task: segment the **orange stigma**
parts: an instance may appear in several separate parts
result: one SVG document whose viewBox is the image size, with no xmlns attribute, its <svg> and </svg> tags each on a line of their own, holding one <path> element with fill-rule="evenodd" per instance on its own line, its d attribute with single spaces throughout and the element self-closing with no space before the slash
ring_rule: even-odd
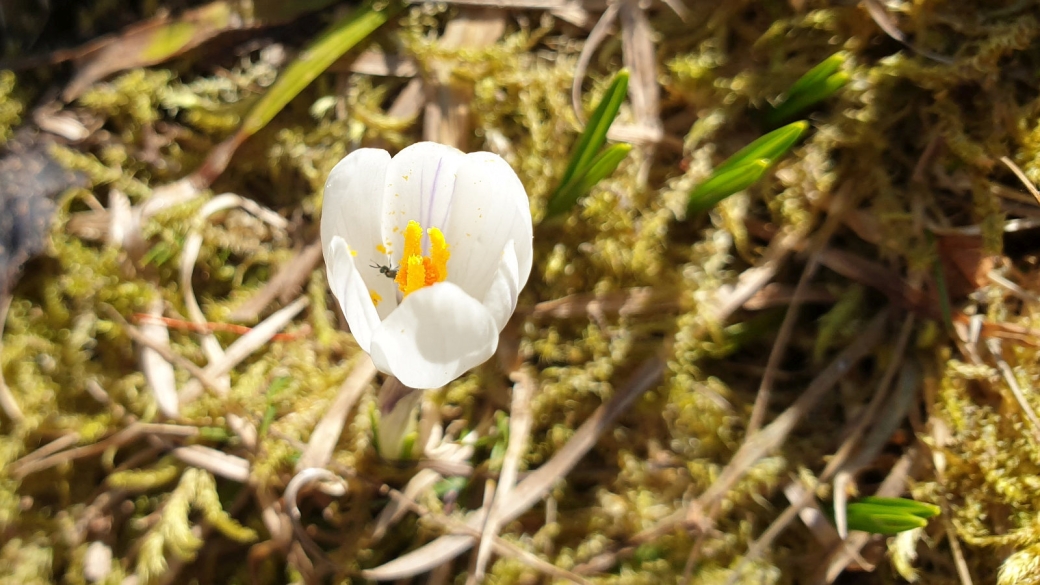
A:
<svg viewBox="0 0 1040 585">
<path fill-rule="evenodd" d="M 404 231 L 404 248 L 398 272 L 394 280 L 401 292 L 405 296 L 419 289 L 445 280 L 447 276 L 447 264 L 450 254 L 442 232 L 437 227 L 431 227 L 427 231 L 430 241 L 430 255 L 425 257 L 422 253 L 422 227 L 417 221 L 411 220 Z"/>
</svg>

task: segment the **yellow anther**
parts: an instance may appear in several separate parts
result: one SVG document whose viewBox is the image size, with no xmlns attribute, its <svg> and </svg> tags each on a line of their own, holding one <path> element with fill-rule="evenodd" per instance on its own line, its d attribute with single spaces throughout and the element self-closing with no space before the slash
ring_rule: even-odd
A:
<svg viewBox="0 0 1040 585">
<path fill-rule="evenodd" d="M 404 248 L 401 256 L 406 259 L 412 256 L 422 256 L 422 248 L 421 244 L 422 234 L 422 229 L 420 225 L 417 221 L 412 220 L 408 224 L 404 233 Z"/>
<path fill-rule="evenodd" d="M 445 280 L 447 273 L 447 263 L 450 256 L 443 234 L 438 228 L 432 227 L 427 230 L 431 244 L 431 251 L 430 258 L 433 270 L 436 272 L 438 282 Z"/>
<path fill-rule="evenodd" d="M 404 248 L 400 265 L 395 281 L 403 295 L 406 296 L 420 288 L 444 281 L 447 277 L 447 264 L 450 254 L 442 232 L 436 227 L 428 228 L 427 233 L 430 239 L 430 255 L 425 257 L 422 253 L 422 227 L 417 221 L 411 220 L 404 231 Z"/>
<path fill-rule="evenodd" d="M 405 265 L 407 274 L 405 283 L 400 288 L 402 293 L 406 296 L 422 287 L 426 286 L 426 282 L 424 262 L 424 258 L 417 255 L 413 255 L 407 259 L 407 263 Z"/>
</svg>

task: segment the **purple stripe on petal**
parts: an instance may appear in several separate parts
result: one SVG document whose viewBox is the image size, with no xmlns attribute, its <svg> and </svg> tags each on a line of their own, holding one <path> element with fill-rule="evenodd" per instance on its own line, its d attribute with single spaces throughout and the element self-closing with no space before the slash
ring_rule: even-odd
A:
<svg viewBox="0 0 1040 585">
<path fill-rule="evenodd" d="M 425 188 L 425 183 L 422 184 L 421 194 L 422 200 L 420 204 L 420 217 L 424 231 L 422 238 L 422 248 L 424 256 L 430 254 L 430 242 L 429 237 L 425 230 L 435 226 L 432 222 L 432 217 L 437 195 L 437 188 L 439 176 L 443 165 L 444 157 L 439 157 L 437 165 L 430 189 L 429 200 L 426 202 Z M 427 203 L 427 205 L 422 204 Z"/>
<path fill-rule="evenodd" d="M 425 210 L 426 192 L 425 188 L 426 184 L 424 179 L 425 173 L 425 165 L 422 165 L 420 173 L 420 210 L 419 219 L 421 223 L 425 221 Z"/>
<path fill-rule="evenodd" d="M 443 156 L 438 161 L 433 180 L 432 191 L 430 197 L 428 210 L 429 210 L 428 216 L 424 218 L 424 227 L 432 227 L 431 223 L 432 217 L 432 212 L 435 204 L 437 187 L 439 176 L 443 163 Z"/>
</svg>

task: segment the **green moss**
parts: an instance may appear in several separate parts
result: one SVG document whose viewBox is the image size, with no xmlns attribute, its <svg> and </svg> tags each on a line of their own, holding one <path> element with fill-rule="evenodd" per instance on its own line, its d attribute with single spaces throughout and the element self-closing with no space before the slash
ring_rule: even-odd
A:
<svg viewBox="0 0 1040 585">
<path fill-rule="evenodd" d="M 559 514 L 548 524 L 540 507 L 506 529 L 505 536 L 567 568 L 589 561 L 674 513 L 711 486 L 741 444 L 778 320 L 742 312 L 721 323 L 711 309 L 716 293 L 762 259 L 761 225 L 811 238 L 840 193 L 848 209 L 870 220 L 862 234 L 842 229 L 826 244 L 882 263 L 911 281 L 934 272 L 937 252 L 924 228 L 978 225 L 985 253 L 1002 253 L 1009 181 L 996 160 L 1010 155 L 1034 181 L 1040 176 L 1040 89 L 1031 74 L 1037 60 L 1035 16 L 994 13 L 975 19 L 976 4 L 911 3 L 898 9 L 898 23 L 921 47 L 954 57 L 951 65 L 917 56 L 884 39 L 860 7 L 792 10 L 785 3 L 764 3 L 735 12 L 717 3 L 693 2 L 687 24 L 666 12 L 652 13 L 668 143 L 638 144 L 624 164 L 556 224 L 536 227 L 534 269 L 520 308 L 578 293 L 612 293 L 639 286 L 675 292 L 679 308 L 636 315 L 525 319 L 518 328 L 520 353 L 537 377 L 532 436 L 521 468 L 534 469 L 552 457 L 646 357 L 665 352 L 665 380 L 636 403 L 551 493 Z M 325 74 L 239 149 L 211 193 L 162 211 L 142 227 L 148 250 L 137 265 L 120 249 L 70 234 L 67 223 L 93 201 L 84 190 L 61 199 L 47 257 L 25 272 L 5 323 L 0 368 L 26 419 L 17 424 L 0 417 L 0 532 L 14 536 L 0 547 L 0 575 L 77 582 L 88 538 L 75 527 L 98 502 L 95 485 L 132 492 L 102 511 L 113 543 L 113 581 L 132 571 L 145 583 L 174 569 L 187 581 L 223 555 L 235 560 L 212 578 L 244 581 L 255 566 L 261 582 L 304 581 L 307 565 L 278 547 L 248 546 L 269 537 L 262 498 L 277 499 L 291 477 L 303 447 L 356 362 L 358 347 L 343 327 L 320 266 L 302 287 L 310 304 L 285 331 L 297 337 L 270 341 L 231 371 L 226 396 L 207 392 L 182 406 L 178 424 L 208 429 L 193 440 L 250 462 L 249 484 L 220 479 L 176 461 L 145 438 L 16 479 L 8 470 L 15 461 L 58 439 L 80 447 L 108 438 L 134 421 L 160 421 L 135 345 L 111 310 L 130 320 L 161 299 L 166 317 L 187 319 L 179 271 L 184 241 L 195 232 L 203 239 L 190 281 L 207 320 L 222 324 L 315 236 L 326 174 L 345 153 L 364 145 L 406 146 L 421 137 L 420 120 L 391 118 L 386 111 L 405 81 L 342 72 Z M 1035 501 L 1040 459 L 1027 422 L 992 361 L 974 364 L 927 324 L 913 359 L 924 363 L 928 414 L 949 433 L 930 445 L 946 466 L 913 484 L 915 497 L 944 504 L 974 574 L 1017 583 L 1035 564 L 1040 540 Z M 491 149 L 508 158 L 527 188 L 538 223 L 580 128 L 569 99 L 579 45 L 553 22 L 509 26 L 502 40 L 481 49 L 444 47 L 435 38 L 457 9 L 425 3 L 411 9 L 380 42 L 416 59 L 420 70 L 471 96 L 472 150 Z M 140 204 L 157 188 L 195 169 L 209 149 L 232 133 L 278 71 L 264 53 L 208 65 L 132 70 L 95 85 L 72 106 L 101 121 L 105 140 L 53 149 L 55 159 L 87 176 L 89 193 L 103 202 L 116 189 Z M 779 489 L 795 472 L 812 478 L 867 401 L 892 353 L 886 346 L 822 402 L 812 424 L 798 429 L 727 494 L 714 530 L 702 536 L 677 531 L 622 555 L 598 583 L 653 583 L 677 581 L 696 542 L 699 550 L 690 583 L 724 583 L 783 504 Z M 300 509 L 319 542 L 344 570 L 340 583 L 441 533 L 429 518 L 401 523 L 382 542 L 367 542 L 369 526 L 385 502 L 379 484 L 399 485 L 414 472 L 377 460 L 371 449 L 372 394 L 365 392 L 344 427 L 332 463 L 352 472 L 350 494 L 338 499 L 307 493 Z M 808 68 L 839 48 L 849 52 L 849 84 L 809 116 L 814 130 L 771 175 L 704 218 L 678 223 L 687 195 L 719 162 L 763 133 L 756 116 Z M 852 340 L 877 305 L 875 292 L 823 268 L 812 281 L 841 300 L 800 319 L 770 403 L 770 418 L 792 403 L 823 364 Z M 483 438 L 472 461 L 481 471 L 495 467 L 491 444 L 503 442 L 494 414 L 509 408 L 509 383 L 492 361 L 430 396 L 454 435 L 476 430 Z M 799 529 L 784 536 L 739 579 L 786 584 L 818 550 Z M 993 286 L 956 307 L 992 320 L 1036 329 L 1030 305 Z M 290 228 L 273 227 L 238 208 L 199 218 L 202 206 L 224 191 L 250 198 L 290 219 Z M 583 108 L 596 103 L 621 59 L 621 44 L 611 39 L 594 56 L 582 94 Z M 1040 408 L 1029 389 L 1040 376 L 1035 348 L 1006 341 L 1003 349 L 1034 409 Z M 6 140 L 24 108 L 12 74 L 0 71 L 0 141 Z M 208 361 L 199 335 L 175 324 L 169 334 L 173 352 L 202 366 Z M 490 569 L 489 581 L 506 584 L 536 578 L 531 568 L 500 558 Z M 920 571 L 922 583 L 947 583 L 954 576 L 940 546 L 934 572 Z M 797 255 L 775 280 L 793 287 L 803 266 Z M 227 421 L 232 413 L 258 432 L 253 447 Z M 482 482 L 474 481 L 451 506 L 475 506 Z M 212 549 L 191 531 L 203 525 L 215 530 Z M 442 512 L 450 505 L 427 493 L 423 504 Z M 1036 271 L 1029 258 L 1015 258 L 1019 271 Z M 625 105 L 618 120 L 631 125 L 636 115 Z M 236 336 L 217 333 L 225 348 Z M 177 367 L 178 386 L 190 377 Z"/>
<path fill-rule="evenodd" d="M 16 96 L 16 83 L 17 79 L 14 73 L 8 70 L 0 70 L 0 146 L 2 146 L 11 138 L 13 130 L 21 120 L 21 115 L 24 109 L 24 105 Z"/>
</svg>

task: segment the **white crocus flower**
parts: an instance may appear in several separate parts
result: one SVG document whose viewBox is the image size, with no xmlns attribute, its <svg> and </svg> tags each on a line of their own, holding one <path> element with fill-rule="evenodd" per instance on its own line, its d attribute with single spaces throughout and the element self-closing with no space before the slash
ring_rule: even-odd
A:
<svg viewBox="0 0 1040 585">
<path fill-rule="evenodd" d="M 425 142 L 407 147 L 392 158 L 385 150 L 359 148 L 333 167 L 325 186 L 321 233 L 328 278 L 358 345 L 369 354 L 380 371 L 390 374 L 409 387 L 423 389 L 441 387 L 491 357 L 497 348 L 498 336 L 515 309 L 518 295 L 528 280 L 532 264 L 532 221 L 526 191 L 512 168 L 500 156 L 485 152 L 466 154 L 448 146 Z"/>
</svg>

